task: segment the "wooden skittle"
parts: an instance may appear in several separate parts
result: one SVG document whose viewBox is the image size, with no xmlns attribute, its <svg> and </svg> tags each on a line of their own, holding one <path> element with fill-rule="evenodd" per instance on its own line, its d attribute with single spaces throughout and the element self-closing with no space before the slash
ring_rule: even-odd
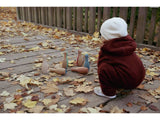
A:
<svg viewBox="0 0 160 120">
<path fill-rule="evenodd" d="M 50 68 L 50 72 L 54 72 L 61 75 L 65 75 L 66 73 L 66 69 L 64 68 L 59 68 L 53 69 L 55 68 Z"/>
<path fill-rule="evenodd" d="M 79 65 L 80 67 L 83 66 L 84 62 L 84 54 L 83 56 L 82 51 L 78 50 L 78 54 L 76 63 L 78 67 Z"/>
<path fill-rule="evenodd" d="M 64 52 L 64 57 L 62 63 L 62 68 L 63 68 L 67 69 L 68 65 L 68 61 L 67 54 L 68 53 Z"/>
<path fill-rule="evenodd" d="M 88 59 L 88 54 L 85 54 L 85 58 L 84 67 L 88 68 L 88 71 L 90 69 L 90 65 Z"/>
<path fill-rule="evenodd" d="M 48 65 L 46 58 L 47 60 L 47 56 L 45 55 L 43 55 L 43 60 L 41 68 L 41 70 L 43 74 L 47 74 L 49 71 L 49 63 Z"/>
<path fill-rule="evenodd" d="M 72 73 L 73 72 L 77 72 L 81 74 L 87 74 L 88 72 L 88 68 L 84 67 L 75 67 L 71 68 Z"/>
</svg>

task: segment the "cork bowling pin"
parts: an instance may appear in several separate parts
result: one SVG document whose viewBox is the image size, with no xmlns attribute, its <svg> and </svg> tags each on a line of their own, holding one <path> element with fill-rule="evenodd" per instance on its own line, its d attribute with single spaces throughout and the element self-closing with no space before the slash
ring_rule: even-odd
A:
<svg viewBox="0 0 160 120">
<path fill-rule="evenodd" d="M 49 70 L 49 64 L 47 62 L 47 56 L 45 55 L 43 55 L 43 60 L 41 70 L 43 74 L 47 74 Z"/>
<path fill-rule="evenodd" d="M 79 66 L 83 66 L 84 62 L 84 55 L 82 55 L 82 51 L 78 50 L 78 54 L 76 63 L 78 67 Z"/>
<path fill-rule="evenodd" d="M 88 68 L 88 72 L 90 68 L 90 65 L 88 59 L 88 54 L 85 54 L 85 58 L 84 67 Z"/>
<path fill-rule="evenodd" d="M 62 62 L 62 68 L 63 68 L 67 69 L 68 65 L 68 61 L 67 54 L 68 53 L 64 52 L 64 58 Z"/>
</svg>

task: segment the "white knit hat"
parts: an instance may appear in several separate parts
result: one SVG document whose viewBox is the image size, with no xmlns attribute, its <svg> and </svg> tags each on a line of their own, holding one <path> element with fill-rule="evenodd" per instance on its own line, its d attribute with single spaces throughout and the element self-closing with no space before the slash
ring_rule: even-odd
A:
<svg viewBox="0 0 160 120">
<path fill-rule="evenodd" d="M 107 40 L 113 39 L 116 38 L 124 37 L 128 35 L 127 28 L 127 23 L 122 18 L 118 17 L 113 17 L 113 18 L 106 20 L 101 26 L 100 32 L 102 36 L 103 37 Z"/>
</svg>

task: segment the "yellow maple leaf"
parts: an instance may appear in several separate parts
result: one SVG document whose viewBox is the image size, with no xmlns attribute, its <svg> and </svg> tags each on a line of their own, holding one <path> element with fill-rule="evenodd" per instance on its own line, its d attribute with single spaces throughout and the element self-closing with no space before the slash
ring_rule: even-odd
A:
<svg viewBox="0 0 160 120">
<path fill-rule="evenodd" d="M 148 69 L 146 72 L 146 74 L 152 76 L 153 77 L 154 76 L 158 76 L 160 74 L 153 72 L 152 72 Z"/>
<path fill-rule="evenodd" d="M 36 106 L 35 105 L 37 104 L 37 101 L 31 101 L 29 98 L 28 100 L 23 102 L 23 105 L 28 108 L 32 108 Z"/>
<path fill-rule="evenodd" d="M 47 105 L 53 101 L 50 99 L 43 99 L 43 101 L 42 101 L 44 105 Z"/>
<path fill-rule="evenodd" d="M 5 53 L 1 52 L 0 51 L 0 55 L 3 55 Z"/>
<path fill-rule="evenodd" d="M 99 32 L 94 32 L 93 35 L 94 37 L 98 38 L 99 36 Z"/>
<path fill-rule="evenodd" d="M 70 104 L 77 105 L 85 105 L 88 101 L 89 100 L 82 98 L 78 97 L 70 101 Z"/>
<path fill-rule="evenodd" d="M 28 50 L 32 51 L 36 51 L 40 50 L 40 47 L 38 46 L 31 48 Z"/>
</svg>

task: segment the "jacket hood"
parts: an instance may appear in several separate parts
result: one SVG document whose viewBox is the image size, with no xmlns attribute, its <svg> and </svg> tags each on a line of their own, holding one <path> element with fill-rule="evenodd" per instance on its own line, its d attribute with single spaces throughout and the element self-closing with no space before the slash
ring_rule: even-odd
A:
<svg viewBox="0 0 160 120">
<path fill-rule="evenodd" d="M 135 50 L 137 46 L 135 41 L 128 35 L 127 36 L 119 38 L 117 38 L 107 41 L 105 41 L 103 46 L 101 48 L 102 52 L 113 55 L 120 56 L 127 56 L 133 53 Z"/>
</svg>

